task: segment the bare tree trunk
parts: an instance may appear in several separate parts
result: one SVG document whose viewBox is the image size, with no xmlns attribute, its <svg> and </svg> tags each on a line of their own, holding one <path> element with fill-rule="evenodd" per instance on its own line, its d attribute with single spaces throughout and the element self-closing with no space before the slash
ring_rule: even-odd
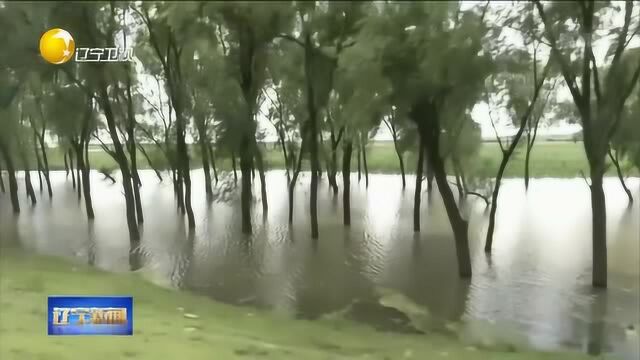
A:
<svg viewBox="0 0 640 360">
<path fill-rule="evenodd" d="M 42 178 L 43 168 L 39 150 L 38 149 L 37 134 L 34 130 L 33 133 L 33 140 L 34 152 L 36 160 L 37 169 L 39 185 L 39 192 L 42 193 L 43 189 L 43 183 Z"/>
<path fill-rule="evenodd" d="M 285 140 L 284 135 L 284 131 L 281 130 L 283 129 L 278 129 L 278 140 L 280 145 L 284 160 L 286 175 L 288 184 L 290 181 L 290 171 L 289 166 L 290 162 L 288 153 L 287 152 Z"/>
<path fill-rule="evenodd" d="M 69 168 L 72 178 L 72 186 L 74 190 L 76 187 L 75 171 L 74 168 L 73 155 L 72 150 L 69 150 L 68 154 L 69 162 Z"/>
<path fill-rule="evenodd" d="M 20 208 L 18 196 L 18 190 L 17 181 L 15 175 L 15 169 L 11 155 L 8 150 L 8 149 L 4 144 L 0 142 L 0 152 L 4 159 L 5 164 L 7 169 L 9 181 L 9 187 L 10 195 L 13 211 L 15 213 L 20 213 Z"/>
<path fill-rule="evenodd" d="M 85 153 L 85 145 L 81 142 L 73 145 L 76 149 L 77 159 L 78 175 L 79 181 L 81 176 L 82 180 L 78 184 L 78 190 L 82 189 L 84 194 L 85 202 L 85 208 L 87 213 L 87 217 L 90 221 L 95 218 L 92 202 L 90 190 L 89 166 L 85 159 L 84 153 Z"/>
<path fill-rule="evenodd" d="M 592 247 L 593 260 L 592 286 L 597 287 L 607 288 L 607 254 L 606 231 L 606 210 L 605 195 L 603 190 L 604 160 L 591 161 L 590 171 L 591 183 L 590 187 L 591 191 L 592 219 Z"/>
<path fill-rule="evenodd" d="M 208 143 L 207 146 L 209 154 L 209 157 L 214 174 L 214 178 L 216 183 L 218 183 L 219 180 L 218 175 L 217 168 L 215 160 L 215 154 L 213 150 L 213 147 L 211 143 Z"/>
<path fill-rule="evenodd" d="M 142 144 L 137 144 L 137 146 L 139 150 L 146 160 L 149 165 L 155 173 L 158 178 L 160 182 L 164 182 L 161 174 L 157 167 L 155 166 L 154 165 L 148 154 L 146 150 Z"/>
<path fill-rule="evenodd" d="M 299 154 L 297 158 L 297 163 L 295 169 L 294 169 L 292 178 L 289 184 L 289 209 L 288 218 L 289 224 L 292 224 L 293 218 L 294 194 L 295 186 L 297 182 L 297 179 L 301 170 L 302 162 L 302 158 L 304 153 L 304 149 L 306 142 L 304 137 L 301 142 L 301 145 L 299 150 Z"/>
<path fill-rule="evenodd" d="M 252 191 L 252 179 L 251 174 L 253 166 L 253 155 L 250 148 L 251 142 L 248 134 L 244 134 L 241 141 L 240 154 L 241 182 L 241 203 L 242 225 L 242 230 L 244 234 L 252 234 L 251 213 Z"/>
<path fill-rule="evenodd" d="M 3 177 L 2 170 L 3 172 L 2 167 L 0 162 L 0 192 L 5 193 L 6 191 Z"/>
<path fill-rule="evenodd" d="M 93 220 L 95 217 L 92 201 L 90 179 L 90 165 L 88 153 L 89 141 L 89 136 L 87 135 L 84 145 L 84 155 L 82 167 L 82 174 L 83 182 L 82 180 L 83 187 L 83 191 L 85 202 L 85 207 L 87 214 L 88 220 Z"/>
<path fill-rule="evenodd" d="M 345 226 L 350 226 L 351 222 L 350 203 L 350 170 L 351 160 L 353 149 L 353 145 L 351 141 L 345 140 L 343 150 L 342 170 L 343 184 L 343 222 Z"/>
<path fill-rule="evenodd" d="M 420 139 L 418 149 L 418 157 L 416 169 L 415 189 L 414 196 L 414 210 L 413 214 L 414 226 L 414 232 L 419 232 L 421 227 L 420 221 L 422 188 L 422 183 L 424 160 L 425 147 L 424 143 L 422 139 Z"/>
<path fill-rule="evenodd" d="M 203 169 L 205 180 L 205 191 L 207 198 L 211 198 L 212 194 L 213 194 L 211 184 L 212 181 L 210 171 L 209 153 L 209 149 L 207 144 L 208 140 L 206 137 L 206 131 L 204 123 L 203 124 L 204 120 L 200 119 L 201 120 L 196 120 L 199 137 L 199 142 L 202 161 Z"/>
<path fill-rule="evenodd" d="M 67 158 L 67 153 L 66 150 L 63 154 L 64 166 L 67 179 L 68 178 L 69 172 L 69 166 Z"/>
<path fill-rule="evenodd" d="M 27 156 L 22 146 L 19 151 L 21 155 L 23 164 L 25 177 L 24 176 L 25 188 L 27 196 L 31 201 L 32 206 L 37 204 L 37 202 L 34 190 L 32 184 L 31 180 L 31 176 L 30 165 Z"/>
<path fill-rule="evenodd" d="M 336 178 L 338 169 L 337 168 L 337 147 L 340 140 L 341 139 L 337 139 L 334 131 L 333 124 L 330 129 L 331 154 L 330 164 L 328 164 L 327 169 L 327 175 L 329 183 L 332 188 L 334 195 L 337 195 L 338 191 L 337 179 Z"/>
<path fill-rule="evenodd" d="M 530 156 L 533 145 L 531 141 L 531 136 L 529 132 L 527 134 L 527 143 L 525 157 L 524 171 L 524 175 L 525 191 L 527 191 L 529 186 L 530 172 Z"/>
<path fill-rule="evenodd" d="M 133 186 L 131 173 L 125 151 L 120 141 L 118 131 L 115 122 L 115 118 L 111 107 L 110 98 L 107 92 L 107 85 L 104 78 L 101 78 L 100 95 L 101 104 L 107 121 L 107 125 L 114 149 L 114 157 L 120 168 L 122 177 L 123 188 L 125 200 L 126 215 L 130 241 L 131 245 L 136 245 L 140 239 L 140 234 L 136 220 L 135 203 L 133 192 Z"/>
<path fill-rule="evenodd" d="M 394 148 L 398 158 L 402 181 L 402 189 L 405 189 L 406 187 L 405 171 L 404 160 L 401 152 L 397 143 L 397 139 L 395 135 L 394 134 L 393 140 L 394 144 Z"/>
<path fill-rule="evenodd" d="M 358 182 L 360 182 L 361 178 L 361 148 L 362 147 L 358 146 L 357 155 L 357 160 L 358 178 Z"/>
<path fill-rule="evenodd" d="M 429 159 L 429 164 L 433 170 L 435 179 L 451 225 L 454 236 L 458 266 L 459 276 L 462 278 L 470 278 L 472 274 L 471 262 L 469 249 L 468 228 L 468 222 L 462 218 L 455 199 L 447 180 L 445 165 L 440 153 L 440 122 L 437 105 L 429 101 L 426 101 L 419 104 L 412 109 L 410 117 L 417 123 L 420 133 L 420 137 L 425 143 L 425 148 L 420 151 L 426 151 L 426 154 Z"/>
<path fill-rule="evenodd" d="M 234 177 L 234 183 L 238 184 L 237 183 L 238 178 L 237 174 L 236 155 L 234 151 L 232 149 L 231 155 L 232 165 Z"/>
<path fill-rule="evenodd" d="M 52 190 L 50 178 L 49 164 L 46 149 L 46 145 L 44 140 L 45 132 L 45 128 L 44 125 L 38 137 L 38 142 L 39 142 L 42 154 L 42 158 L 44 167 L 44 175 L 47 186 L 47 190 L 48 192 L 49 198 L 52 198 Z"/>
<path fill-rule="evenodd" d="M 367 161 L 366 150 L 366 145 L 362 144 L 362 154 L 363 164 L 365 176 L 365 187 L 368 188 L 369 182 L 369 177 Z"/>
<path fill-rule="evenodd" d="M 82 191 L 82 184 L 81 169 L 82 169 L 80 161 L 81 161 L 80 157 L 82 156 L 82 151 L 80 151 L 76 153 L 76 175 L 77 189 L 76 187 L 78 201 L 82 200 L 81 199 Z"/>
<path fill-rule="evenodd" d="M 263 211 L 263 214 L 266 214 L 268 211 L 268 203 L 266 185 L 265 172 L 262 153 L 260 148 L 259 148 L 256 143 L 255 148 L 256 149 L 255 156 L 256 164 L 259 172 L 259 176 L 261 185 L 261 199 Z"/>
<path fill-rule="evenodd" d="M 630 190 L 627 186 L 625 180 L 624 175 L 621 168 L 619 158 L 617 150 L 614 155 L 610 146 L 608 149 L 608 155 L 611 161 L 616 169 L 617 175 L 623 189 L 627 195 L 630 204 L 633 203 L 633 197 Z"/>
</svg>

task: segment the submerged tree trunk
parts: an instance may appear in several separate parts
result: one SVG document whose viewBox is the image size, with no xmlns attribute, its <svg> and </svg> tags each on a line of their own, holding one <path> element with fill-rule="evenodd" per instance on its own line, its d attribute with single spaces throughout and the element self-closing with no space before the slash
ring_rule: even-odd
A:
<svg viewBox="0 0 640 360">
<path fill-rule="evenodd" d="M 89 135 L 87 134 L 84 145 L 84 154 L 82 171 L 82 175 L 83 181 L 82 180 L 83 188 L 83 193 L 85 201 L 85 207 L 87 214 L 88 220 L 93 220 L 95 217 L 92 201 L 90 179 L 90 165 L 88 153 L 89 139 Z"/>
<path fill-rule="evenodd" d="M 76 187 L 78 201 L 82 200 L 81 199 L 82 191 L 82 181 L 81 172 L 80 157 L 82 156 L 81 151 L 80 153 L 76 155 L 76 175 L 77 189 Z"/>
<path fill-rule="evenodd" d="M 350 200 L 350 170 L 351 160 L 353 149 L 353 145 L 351 141 L 346 141 L 345 139 L 343 150 L 342 170 L 343 184 L 343 222 L 345 226 L 351 226 Z"/>
<path fill-rule="evenodd" d="M 137 147 L 146 160 L 149 166 L 155 173 L 160 182 L 164 182 L 161 174 L 159 170 L 154 164 L 148 154 L 145 148 L 141 144 L 137 144 Z"/>
<path fill-rule="evenodd" d="M 401 152 L 397 143 L 397 140 L 394 135 L 394 147 L 396 154 L 398 158 L 401 175 L 402 183 L 402 189 L 406 189 L 406 184 L 405 171 L 404 160 Z"/>
<path fill-rule="evenodd" d="M 533 145 L 530 133 L 527 133 L 527 144 L 525 156 L 524 171 L 524 175 L 525 191 L 528 191 L 530 175 L 530 156 Z"/>
<path fill-rule="evenodd" d="M 268 203 L 266 185 L 265 172 L 263 160 L 263 156 L 261 151 L 257 144 L 254 144 L 256 150 L 255 155 L 255 159 L 257 168 L 258 168 L 261 187 L 261 199 L 263 211 L 263 214 L 266 214 L 268 211 Z"/>
<path fill-rule="evenodd" d="M 421 228 L 420 219 L 421 208 L 422 185 L 423 170 L 424 162 L 425 146 L 423 140 L 419 139 L 418 153 L 418 157 L 416 169 L 415 189 L 414 196 L 414 210 L 413 214 L 414 228 L 414 232 L 419 232 Z"/>
<path fill-rule="evenodd" d="M 2 172 L 3 172 L 1 165 L 1 162 L 0 165 L 0 192 L 5 193 L 6 191 L 3 176 Z"/>
<path fill-rule="evenodd" d="M 357 155 L 357 162 L 358 178 L 358 182 L 360 182 L 361 178 L 361 148 L 362 147 L 358 146 Z"/>
<path fill-rule="evenodd" d="M 127 133 L 127 146 L 129 154 L 130 165 L 133 184 L 133 191 L 138 224 L 144 223 L 144 217 L 139 188 L 142 186 L 137 167 L 137 149 L 135 135 L 135 129 L 136 123 L 133 105 L 133 100 L 131 90 L 131 79 L 128 71 L 126 78 L 127 82 L 126 86 L 127 106 L 128 120 L 126 125 Z"/>
<path fill-rule="evenodd" d="M 73 189 L 76 189 L 76 181 L 75 176 L 74 163 L 72 150 L 69 150 L 68 154 L 69 162 L 69 168 L 72 178 L 72 185 Z"/>
<path fill-rule="evenodd" d="M 292 224 L 293 220 L 294 195 L 295 186 L 297 182 L 297 179 L 301 170 L 302 164 L 302 158 L 304 153 L 304 149 L 306 142 L 303 137 L 301 144 L 298 155 L 297 160 L 296 166 L 293 172 L 292 178 L 289 184 L 289 190 L 288 188 L 289 196 L 289 209 L 288 218 L 289 224 Z"/>
<path fill-rule="evenodd" d="M 80 175 L 82 179 L 78 184 L 78 190 L 82 190 L 84 195 L 85 201 L 85 208 L 87 213 L 87 217 L 90 221 L 95 218 L 92 203 L 90 188 L 89 167 L 88 162 L 85 162 L 85 158 L 84 154 L 85 150 L 84 145 L 81 141 L 80 143 L 73 144 L 76 150 L 77 157 L 78 177 L 80 181 Z"/>
<path fill-rule="evenodd" d="M 102 107 L 107 121 L 107 125 L 114 148 L 114 157 L 120 169 L 122 177 L 123 188 L 125 200 L 126 215 L 130 241 L 131 244 L 137 244 L 140 239 L 140 235 L 136 218 L 135 202 L 133 192 L 132 178 L 127 158 L 123 147 L 120 141 L 114 115 L 112 110 L 109 96 L 107 92 L 107 85 L 102 77 L 100 87 L 100 97 L 102 101 Z"/>
<path fill-rule="evenodd" d="M 67 178 L 68 178 L 69 172 L 69 166 L 67 158 L 67 152 L 64 152 L 63 156 L 64 164 L 65 173 Z"/>
<path fill-rule="evenodd" d="M 36 131 L 33 131 L 33 139 L 34 153 L 36 160 L 37 169 L 39 185 L 39 192 L 42 193 L 43 191 L 43 186 L 42 175 L 44 171 L 40 154 L 38 147 L 37 135 Z"/>
<path fill-rule="evenodd" d="M 48 158 L 46 150 L 46 145 L 44 140 L 45 132 L 45 128 L 44 125 L 38 137 L 38 141 L 40 146 L 44 168 L 44 175 L 47 187 L 49 198 L 52 198 L 52 190 L 50 178 L 50 174 Z"/>
<path fill-rule="evenodd" d="M 633 197 L 630 190 L 627 186 L 625 180 L 624 175 L 621 168 L 619 158 L 617 150 L 614 155 L 612 150 L 609 146 L 608 151 L 608 155 L 611 161 L 616 169 L 617 175 L 623 189 L 627 195 L 629 202 L 629 204 L 633 203 Z"/>
<path fill-rule="evenodd" d="M 242 227 L 243 234 L 252 234 L 251 213 L 252 191 L 252 177 L 251 173 L 253 166 L 253 155 L 251 149 L 249 148 L 251 143 L 249 134 L 243 134 L 241 143 L 240 154 L 241 186 L 241 205 Z"/>
<path fill-rule="evenodd" d="M 216 182 L 217 184 L 219 180 L 218 175 L 217 168 L 215 160 L 215 154 L 213 150 L 213 147 L 211 143 L 208 143 L 207 145 L 210 163 L 213 170 L 215 183 Z"/>
<path fill-rule="evenodd" d="M 363 164 L 365 176 L 365 187 L 368 188 L 369 182 L 369 177 L 367 161 L 366 150 L 366 145 L 363 144 L 362 147 L 362 154 Z"/>
<path fill-rule="evenodd" d="M 208 140 L 206 137 L 206 131 L 204 123 L 203 124 L 204 120 L 200 119 L 201 120 L 196 120 L 199 138 L 198 141 L 199 143 L 205 180 L 205 191 L 207 198 L 211 198 L 212 194 L 213 194 L 211 184 L 212 181 L 210 171 L 209 151 L 208 144 Z"/>
<path fill-rule="evenodd" d="M 237 183 L 238 178 L 237 173 L 236 155 L 234 151 L 232 151 L 231 154 L 232 165 L 234 178 L 234 183 L 238 184 Z"/>
<path fill-rule="evenodd" d="M 15 169 L 11 155 L 8 150 L 7 146 L 0 142 L 0 152 L 4 159 L 5 164 L 7 169 L 9 181 L 9 187 L 10 195 L 13 211 L 15 213 L 20 213 L 20 208 L 18 196 L 18 188 L 17 181 L 15 175 Z"/>
<path fill-rule="evenodd" d="M 606 232 L 606 210 L 605 195 L 603 189 L 604 163 L 603 159 L 591 161 L 590 171 L 591 183 L 590 187 L 591 193 L 592 217 L 592 246 L 593 262 L 592 285 L 595 287 L 607 288 L 607 255 Z"/>
<path fill-rule="evenodd" d="M 437 105 L 427 100 L 412 109 L 411 113 L 411 117 L 418 125 L 421 139 L 425 140 L 426 146 L 425 150 L 434 174 L 435 179 L 451 225 L 454 236 L 458 266 L 459 276 L 463 278 L 468 278 L 472 276 L 472 271 L 469 247 L 468 230 L 468 222 L 462 218 L 455 199 L 447 180 L 445 165 L 440 153 L 440 122 Z"/>
<path fill-rule="evenodd" d="M 30 165 L 26 154 L 21 147 L 20 152 L 24 169 L 24 178 L 25 188 L 27 196 L 30 200 L 32 205 L 36 205 L 37 202 L 34 190 L 32 184 L 31 180 L 31 176 Z"/>
</svg>

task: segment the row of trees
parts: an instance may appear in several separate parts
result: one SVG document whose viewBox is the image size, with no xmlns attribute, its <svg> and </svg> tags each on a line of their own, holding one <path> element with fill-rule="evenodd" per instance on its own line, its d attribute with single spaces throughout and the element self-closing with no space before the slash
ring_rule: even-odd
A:
<svg viewBox="0 0 640 360">
<path fill-rule="evenodd" d="M 577 120 L 583 127 L 585 152 L 588 160 L 593 219 L 593 286 L 606 286 L 606 213 L 602 183 L 609 156 L 626 191 L 622 164 L 628 160 L 640 169 L 639 94 L 636 85 L 640 71 L 638 50 L 626 48 L 638 30 L 638 10 L 630 0 L 621 5 L 591 2 L 516 3 L 513 7 L 486 4 L 467 6 L 460 2 L 328 2 L 106 2 L 0 3 L 0 37 L 6 49 L 0 55 L 0 154 L 7 173 L 13 209 L 20 212 L 15 174 L 17 161 L 28 169 L 35 158 L 41 191 L 44 183 L 52 196 L 44 134 L 55 134 L 65 152 L 65 161 L 80 198 L 84 197 L 87 217 L 93 219 L 89 170 L 88 145 L 97 140 L 118 165 L 121 175 L 131 244 L 140 241 L 139 225 L 145 221 L 139 192 L 138 155 L 143 155 L 163 181 L 157 158 L 151 158 L 140 142 L 153 141 L 170 170 L 178 207 L 192 229 L 196 226 L 192 208 L 191 161 L 186 136 L 192 135 L 204 171 L 206 196 L 213 196 L 212 183 L 218 181 L 216 158 L 231 158 L 235 182 L 240 167 L 242 232 L 251 233 L 253 182 L 258 171 L 263 214 L 268 211 L 265 162 L 257 118 L 265 118 L 273 125 L 283 157 L 289 186 L 289 222 L 293 222 L 293 193 L 305 158 L 311 170 L 310 196 L 311 238 L 318 239 L 317 193 L 322 164 L 334 195 L 339 193 L 337 174 L 342 173 L 343 222 L 350 226 L 350 175 L 354 154 L 367 175 L 366 144 L 382 125 L 391 133 L 404 188 L 406 151 L 416 152 L 414 230 L 420 231 L 420 202 L 425 174 L 429 191 L 435 179 L 453 230 L 460 277 L 471 277 L 467 219 L 463 213 L 463 201 L 469 194 L 483 197 L 489 207 L 485 251 L 491 252 L 501 179 L 510 159 L 523 145 L 526 150 L 525 183 L 528 187 L 528 165 L 540 122 L 559 117 Z M 479 126 L 470 116 L 472 108 L 482 102 L 505 115 L 518 132 L 506 142 L 495 133 L 503 156 L 488 194 L 477 189 L 469 171 L 480 143 Z M 57 26 L 70 32 L 79 46 L 134 47 L 136 62 L 46 64 L 37 56 L 37 41 L 44 30 Z M 612 44 L 603 64 L 597 64 L 593 44 L 602 37 Z M 574 104 L 558 101 L 556 90 L 565 85 Z M 37 202 L 29 172 L 25 172 L 25 188 L 32 202 Z M 98 133 L 108 133 L 111 145 L 103 143 Z M 617 16 L 623 18 L 621 27 L 608 24 Z"/>
</svg>

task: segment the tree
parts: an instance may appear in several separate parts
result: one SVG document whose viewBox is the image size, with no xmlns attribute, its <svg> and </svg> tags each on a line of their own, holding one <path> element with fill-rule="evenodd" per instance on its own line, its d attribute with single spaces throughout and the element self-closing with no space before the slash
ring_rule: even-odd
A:
<svg viewBox="0 0 640 360">
<path fill-rule="evenodd" d="M 617 30 L 609 52 L 610 55 L 607 74 L 601 79 L 593 50 L 593 43 L 607 30 L 602 28 L 604 23 L 600 17 L 617 14 L 621 10 L 609 4 L 591 1 L 583 2 L 554 2 L 545 7 L 540 1 L 535 0 L 535 5 L 543 25 L 542 30 L 554 60 L 559 66 L 563 77 L 578 111 L 583 131 L 583 142 L 590 169 L 590 185 L 592 212 L 592 238 L 593 262 L 592 283 L 594 287 L 607 287 L 606 207 L 603 180 L 605 169 L 605 159 L 611 138 L 619 124 L 622 110 L 627 99 L 636 85 L 640 74 L 640 65 L 637 61 L 629 63 L 624 54 L 630 38 L 629 30 L 632 23 L 633 1 L 629 0 L 625 1 L 623 26 Z M 576 39 L 573 27 L 577 27 L 579 34 Z M 631 67 L 631 72 L 626 71 L 626 67 Z"/>
</svg>

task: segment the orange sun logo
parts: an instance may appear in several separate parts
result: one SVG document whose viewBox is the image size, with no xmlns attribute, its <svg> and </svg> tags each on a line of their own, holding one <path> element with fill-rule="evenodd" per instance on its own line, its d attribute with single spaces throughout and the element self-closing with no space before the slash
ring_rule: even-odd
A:
<svg viewBox="0 0 640 360">
<path fill-rule="evenodd" d="M 46 61 L 52 64 L 62 64 L 68 62 L 73 56 L 75 49 L 75 43 L 73 38 L 70 33 L 65 30 L 58 28 L 49 30 L 43 34 L 40 40 L 39 47 L 41 55 Z"/>
</svg>

